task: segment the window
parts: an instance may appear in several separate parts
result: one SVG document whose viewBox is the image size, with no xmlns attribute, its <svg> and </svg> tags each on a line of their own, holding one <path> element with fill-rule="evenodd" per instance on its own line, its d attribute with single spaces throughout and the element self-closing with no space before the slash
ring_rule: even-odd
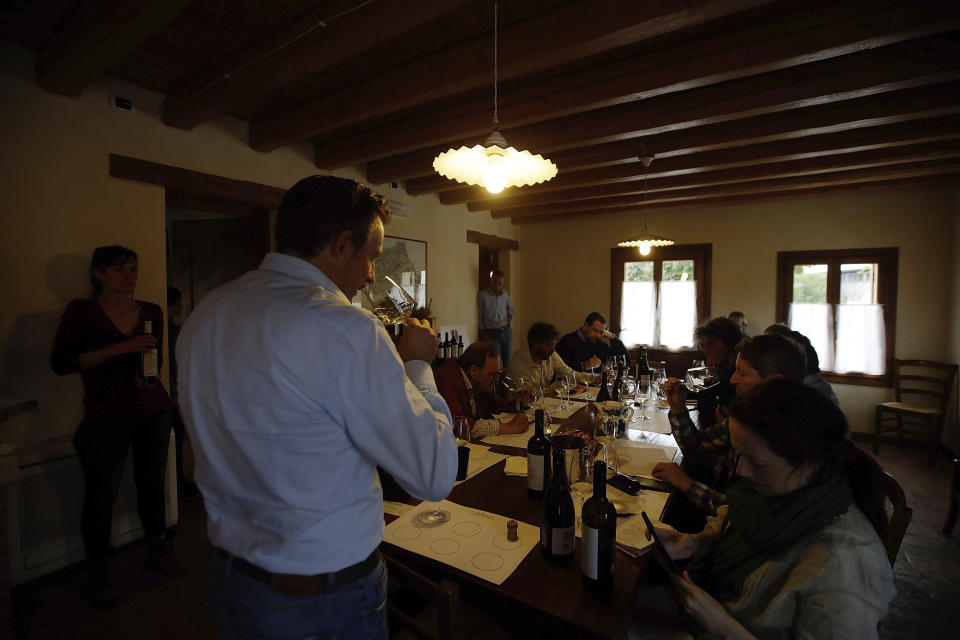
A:
<svg viewBox="0 0 960 640">
<path fill-rule="evenodd" d="M 777 318 L 808 337 L 817 351 L 824 377 L 832 381 L 853 384 L 888 385 L 894 354 L 898 249 L 894 247 L 872 249 L 778 252 Z"/>
<path fill-rule="evenodd" d="M 693 346 L 693 332 L 698 323 L 709 311 L 711 244 L 680 245 L 658 248 L 649 256 L 641 256 L 635 248 L 616 248 L 611 250 L 611 326 L 620 336 L 626 346 L 646 345 L 676 349 Z"/>
</svg>

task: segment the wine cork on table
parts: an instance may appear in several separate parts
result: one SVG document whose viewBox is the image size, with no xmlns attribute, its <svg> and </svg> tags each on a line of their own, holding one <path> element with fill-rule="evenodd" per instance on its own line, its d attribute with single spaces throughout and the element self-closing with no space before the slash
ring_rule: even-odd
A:
<svg viewBox="0 0 960 640">
<path fill-rule="evenodd" d="M 516 520 L 509 520 L 507 523 L 507 541 L 518 541 L 518 524 Z"/>
</svg>

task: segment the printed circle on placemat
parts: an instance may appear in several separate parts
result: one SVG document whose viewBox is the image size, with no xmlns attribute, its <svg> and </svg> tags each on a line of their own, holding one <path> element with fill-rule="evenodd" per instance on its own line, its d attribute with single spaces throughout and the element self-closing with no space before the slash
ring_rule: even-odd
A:
<svg viewBox="0 0 960 640">
<path fill-rule="evenodd" d="M 455 534 L 465 537 L 469 537 L 478 534 L 482 529 L 479 523 L 467 521 L 456 524 L 453 529 Z"/>
<path fill-rule="evenodd" d="M 419 528 L 411 526 L 401 526 L 394 530 L 393 535 L 395 537 L 402 540 L 411 540 L 421 536 L 421 531 Z"/>
<path fill-rule="evenodd" d="M 493 540 L 494 545 L 502 549 L 509 550 L 517 549 L 522 545 L 518 535 L 518 540 L 514 541 L 510 541 L 505 534 L 498 534 Z"/>
<path fill-rule="evenodd" d="M 494 553 L 484 552 L 476 555 L 472 558 L 471 562 L 474 567 L 481 570 L 490 571 L 496 571 L 503 567 L 504 562 L 502 557 Z"/>
<path fill-rule="evenodd" d="M 440 555 L 449 555 L 455 553 L 460 550 L 460 543 L 455 540 L 447 538 L 441 538 L 431 542 L 430 547 L 431 551 Z"/>
</svg>

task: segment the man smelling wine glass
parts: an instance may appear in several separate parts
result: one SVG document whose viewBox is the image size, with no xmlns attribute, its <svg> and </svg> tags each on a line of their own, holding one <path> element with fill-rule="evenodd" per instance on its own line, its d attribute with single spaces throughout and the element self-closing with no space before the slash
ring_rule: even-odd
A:
<svg viewBox="0 0 960 640">
<path fill-rule="evenodd" d="M 196 479 L 205 499 L 211 543 L 207 595 L 211 616 L 221 638 L 278 638 L 325 636 L 387 638 L 386 607 L 370 605 L 387 599 L 386 571 L 377 549 L 384 531 L 382 493 L 375 474 L 378 464 L 410 494 L 433 502 L 443 499 L 451 490 L 457 470 L 457 447 L 447 406 L 438 392 L 430 366 L 436 351 L 436 335 L 425 322 L 409 319 L 395 347 L 383 324 L 370 312 L 349 303 L 361 286 L 373 281 L 389 212 L 384 199 L 351 179 L 317 175 L 298 182 L 284 195 L 275 224 L 276 253 L 269 253 L 258 268 L 206 295 L 185 324 L 178 345 L 181 405 L 197 455 Z"/>
</svg>

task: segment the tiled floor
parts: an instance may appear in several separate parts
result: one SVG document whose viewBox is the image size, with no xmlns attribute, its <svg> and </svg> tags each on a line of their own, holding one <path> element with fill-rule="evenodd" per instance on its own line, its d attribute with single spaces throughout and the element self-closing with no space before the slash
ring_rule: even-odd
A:
<svg viewBox="0 0 960 640">
<path fill-rule="evenodd" d="M 946 638 L 960 638 L 960 524 L 955 528 L 951 536 L 945 536 L 941 531 L 947 514 L 950 482 L 952 474 L 950 463 L 944 458 L 938 459 L 932 470 L 927 467 L 925 450 L 903 449 L 888 445 L 882 447 L 876 457 L 882 466 L 898 480 L 906 492 L 907 504 L 915 510 L 894 567 L 897 595 L 891 605 L 890 612 L 881 625 L 881 637 L 889 639 Z M 858 443 L 864 450 L 872 453 L 872 449 L 865 443 Z"/>
<path fill-rule="evenodd" d="M 113 577 L 124 598 L 120 608 L 105 614 L 88 609 L 73 588 L 82 574 L 78 568 L 70 568 L 14 589 L 14 633 L 19 640 L 59 640 L 63 638 L 142 640 L 175 638 L 203 640 L 216 638 L 203 606 L 205 557 L 208 549 L 202 504 L 198 498 L 183 505 L 182 520 L 176 542 L 178 558 L 191 569 L 186 577 L 171 581 L 140 569 L 145 549 L 136 543 L 119 550 L 114 563 Z M 877 459 L 902 485 L 915 512 L 895 566 L 897 594 L 889 614 L 881 625 L 882 639 L 957 638 L 960 625 L 960 524 L 949 538 L 941 533 L 948 505 L 950 466 L 946 459 L 939 459 L 932 470 L 927 468 L 924 451 L 883 447 Z M 859 443 L 868 452 L 869 445 Z"/>
</svg>

